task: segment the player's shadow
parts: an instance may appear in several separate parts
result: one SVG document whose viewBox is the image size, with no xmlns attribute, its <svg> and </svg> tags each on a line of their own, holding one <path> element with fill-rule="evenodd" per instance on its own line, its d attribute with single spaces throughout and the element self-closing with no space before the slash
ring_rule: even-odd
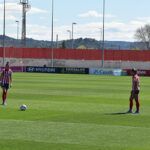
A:
<svg viewBox="0 0 150 150">
<path fill-rule="evenodd" d="M 127 112 L 116 112 L 112 113 L 107 113 L 104 115 L 125 115 L 130 113 Z"/>
</svg>

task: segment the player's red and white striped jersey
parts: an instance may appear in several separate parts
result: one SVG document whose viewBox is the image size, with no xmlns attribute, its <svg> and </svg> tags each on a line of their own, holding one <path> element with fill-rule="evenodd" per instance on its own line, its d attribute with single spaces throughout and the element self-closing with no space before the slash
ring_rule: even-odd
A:
<svg viewBox="0 0 150 150">
<path fill-rule="evenodd" d="M 12 70 L 10 68 L 9 70 L 3 69 L 2 74 L 1 83 L 4 84 L 9 84 L 10 82 L 10 81 L 12 74 Z"/>
<path fill-rule="evenodd" d="M 137 74 L 133 76 L 132 79 L 132 90 L 140 90 L 140 80 L 138 75 Z"/>
</svg>

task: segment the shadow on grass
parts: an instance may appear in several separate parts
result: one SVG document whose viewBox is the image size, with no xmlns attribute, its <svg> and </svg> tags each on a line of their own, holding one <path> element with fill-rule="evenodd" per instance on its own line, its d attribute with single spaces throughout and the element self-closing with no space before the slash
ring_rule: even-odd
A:
<svg viewBox="0 0 150 150">
<path fill-rule="evenodd" d="M 131 113 L 125 112 L 116 112 L 114 113 L 105 113 L 105 115 L 124 115 L 129 114 Z"/>
</svg>

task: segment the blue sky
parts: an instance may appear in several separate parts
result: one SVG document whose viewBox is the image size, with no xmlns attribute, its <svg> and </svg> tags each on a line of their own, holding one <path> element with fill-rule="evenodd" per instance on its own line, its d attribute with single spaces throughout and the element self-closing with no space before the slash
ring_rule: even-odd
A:
<svg viewBox="0 0 150 150">
<path fill-rule="evenodd" d="M 101 39 L 102 17 L 103 0 L 54 0 L 54 41 L 57 34 L 58 34 L 59 40 L 64 40 L 69 39 L 69 32 L 66 31 L 71 29 L 72 22 L 78 23 L 74 27 L 74 38 L 93 38 L 99 40 Z M 105 40 L 135 41 L 134 36 L 136 29 L 146 24 L 150 23 L 150 11 L 149 7 L 150 5 L 150 0 L 105 0 L 106 4 L 105 31 Z M 31 10 L 27 12 L 27 37 L 36 39 L 41 40 L 51 40 L 51 0 L 28 0 L 31 5 Z M 16 30 L 17 24 L 16 26 L 15 20 L 19 20 L 19 28 L 20 32 L 19 37 L 21 37 L 21 20 L 22 13 L 20 4 L 18 6 L 19 0 L 6 0 L 6 35 L 16 38 Z M 0 34 L 3 34 L 3 0 L 0 0 Z"/>
</svg>

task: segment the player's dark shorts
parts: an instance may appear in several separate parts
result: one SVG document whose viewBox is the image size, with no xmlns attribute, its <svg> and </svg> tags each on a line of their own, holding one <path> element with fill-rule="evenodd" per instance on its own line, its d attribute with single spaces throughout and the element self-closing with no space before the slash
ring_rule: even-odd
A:
<svg viewBox="0 0 150 150">
<path fill-rule="evenodd" d="M 7 91 L 9 88 L 9 84 L 5 83 L 1 83 L 1 87 L 6 89 Z"/>
<path fill-rule="evenodd" d="M 139 94 L 140 91 L 138 90 L 133 90 L 132 89 L 131 94 Z"/>
<path fill-rule="evenodd" d="M 139 93 L 141 91 L 137 90 L 132 90 L 131 93 L 131 98 L 135 98 Z"/>
</svg>

